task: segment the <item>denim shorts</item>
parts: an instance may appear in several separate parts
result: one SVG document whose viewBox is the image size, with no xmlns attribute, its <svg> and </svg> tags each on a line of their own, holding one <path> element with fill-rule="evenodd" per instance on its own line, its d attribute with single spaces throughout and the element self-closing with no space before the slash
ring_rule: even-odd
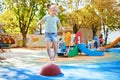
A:
<svg viewBox="0 0 120 80">
<path fill-rule="evenodd" d="M 45 41 L 49 41 L 52 42 L 57 41 L 57 33 L 45 33 Z"/>
</svg>

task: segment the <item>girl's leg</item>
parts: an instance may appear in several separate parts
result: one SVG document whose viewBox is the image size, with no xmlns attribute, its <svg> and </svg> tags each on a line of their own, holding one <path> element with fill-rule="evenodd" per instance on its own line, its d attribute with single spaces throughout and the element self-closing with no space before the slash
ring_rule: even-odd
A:
<svg viewBox="0 0 120 80">
<path fill-rule="evenodd" d="M 50 59 L 51 60 L 52 59 L 51 52 L 50 47 L 51 49 L 51 43 L 52 42 L 48 41 L 46 43 L 47 52 Z"/>
<path fill-rule="evenodd" d="M 57 42 L 55 40 L 53 43 L 54 53 L 53 58 L 55 59 L 57 52 Z"/>
</svg>

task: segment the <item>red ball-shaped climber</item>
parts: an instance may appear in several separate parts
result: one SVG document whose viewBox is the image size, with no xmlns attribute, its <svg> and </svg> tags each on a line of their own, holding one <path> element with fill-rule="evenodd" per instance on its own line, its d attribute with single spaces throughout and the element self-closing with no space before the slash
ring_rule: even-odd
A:
<svg viewBox="0 0 120 80">
<path fill-rule="evenodd" d="M 54 76 L 62 73 L 61 72 L 61 71 L 59 67 L 55 64 L 51 63 L 46 63 L 48 64 L 43 65 L 42 69 L 41 67 L 40 75 L 49 76 Z"/>
</svg>

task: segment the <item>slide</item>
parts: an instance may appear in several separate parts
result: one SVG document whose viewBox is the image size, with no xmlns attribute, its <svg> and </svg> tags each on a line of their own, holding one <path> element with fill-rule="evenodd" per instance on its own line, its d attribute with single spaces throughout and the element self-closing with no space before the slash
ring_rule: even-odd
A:
<svg viewBox="0 0 120 80">
<path fill-rule="evenodd" d="M 111 48 L 120 41 L 120 37 L 118 37 L 118 38 L 111 43 L 112 44 L 110 44 L 103 47 L 105 48 L 108 49 L 106 48 Z"/>
<path fill-rule="evenodd" d="M 78 49 L 82 51 L 80 52 L 82 52 L 88 56 L 103 56 L 104 54 L 104 52 L 102 51 L 96 51 L 98 50 L 93 51 L 87 48 L 85 44 L 78 44 Z"/>
</svg>

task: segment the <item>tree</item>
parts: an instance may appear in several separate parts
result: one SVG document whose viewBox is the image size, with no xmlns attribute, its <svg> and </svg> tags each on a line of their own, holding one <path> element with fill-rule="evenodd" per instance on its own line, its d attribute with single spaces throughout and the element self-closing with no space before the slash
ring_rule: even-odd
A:
<svg viewBox="0 0 120 80">
<path fill-rule="evenodd" d="M 48 0 L 4 0 L 7 2 L 8 8 L 9 8 L 14 12 L 19 24 L 18 23 L 20 30 L 20 31 L 23 37 L 23 43 L 22 47 L 26 47 L 26 39 L 27 37 L 26 36 L 28 32 L 30 26 L 32 22 L 36 17 L 35 16 L 37 15 L 37 11 L 43 9 L 41 6 L 48 2 Z"/>
<path fill-rule="evenodd" d="M 118 2 L 116 1 L 118 0 L 92 0 L 92 4 L 91 5 L 96 9 L 99 14 L 97 15 L 99 15 L 101 19 L 101 23 L 103 27 L 105 38 L 105 45 L 107 42 L 108 32 L 109 28 L 110 30 L 114 30 L 120 28 L 120 11 L 119 7 L 120 3 Z M 108 28 L 106 29 L 105 30 L 105 26 L 106 24 Z"/>
<path fill-rule="evenodd" d="M 91 5 L 89 4 L 90 5 L 86 4 L 90 1 L 88 0 L 85 1 L 81 0 L 74 0 L 76 1 L 72 0 L 68 0 L 66 1 L 61 1 L 61 5 L 66 8 L 66 11 L 64 16 L 65 16 L 64 20 L 69 24 L 70 24 L 70 27 L 71 25 L 73 29 L 73 33 L 75 33 L 81 28 L 88 28 L 92 29 L 93 33 L 93 37 L 95 35 L 97 31 L 100 27 L 100 23 L 99 21 L 100 19 L 93 8 L 89 6 Z M 83 3 L 84 1 L 84 5 Z M 67 5 L 69 6 L 66 6 Z"/>
<path fill-rule="evenodd" d="M 2 13 L 0 17 L 0 22 L 5 26 L 3 27 L 6 32 L 6 33 L 11 34 L 15 34 L 20 32 L 18 25 L 17 20 L 14 13 L 10 10 L 6 10 L 8 11 L 4 11 L 4 13 Z"/>
<path fill-rule="evenodd" d="M 86 7 L 82 9 L 84 9 L 82 12 L 83 15 L 84 13 L 84 20 L 85 20 L 84 24 L 86 27 L 87 28 L 92 29 L 93 37 L 96 35 L 97 31 L 101 29 L 100 18 L 97 14 L 93 7 L 89 5 L 86 5 Z"/>
<path fill-rule="evenodd" d="M 57 3 L 63 7 L 64 8 L 63 17 L 64 15 L 63 20 L 63 21 L 66 25 L 67 23 L 69 27 L 69 25 L 72 27 L 73 31 L 73 33 L 77 33 L 75 32 L 78 31 L 80 27 L 80 24 L 78 20 L 79 20 L 79 14 L 77 10 L 81 9 L 80 8 L 81 3 L 82 5 L 81 1 L 83 0 L 56 0 L 56 4 Z M 60 18 L 61 18 L 61 17 L 60 16 Z"/>
</svg>

